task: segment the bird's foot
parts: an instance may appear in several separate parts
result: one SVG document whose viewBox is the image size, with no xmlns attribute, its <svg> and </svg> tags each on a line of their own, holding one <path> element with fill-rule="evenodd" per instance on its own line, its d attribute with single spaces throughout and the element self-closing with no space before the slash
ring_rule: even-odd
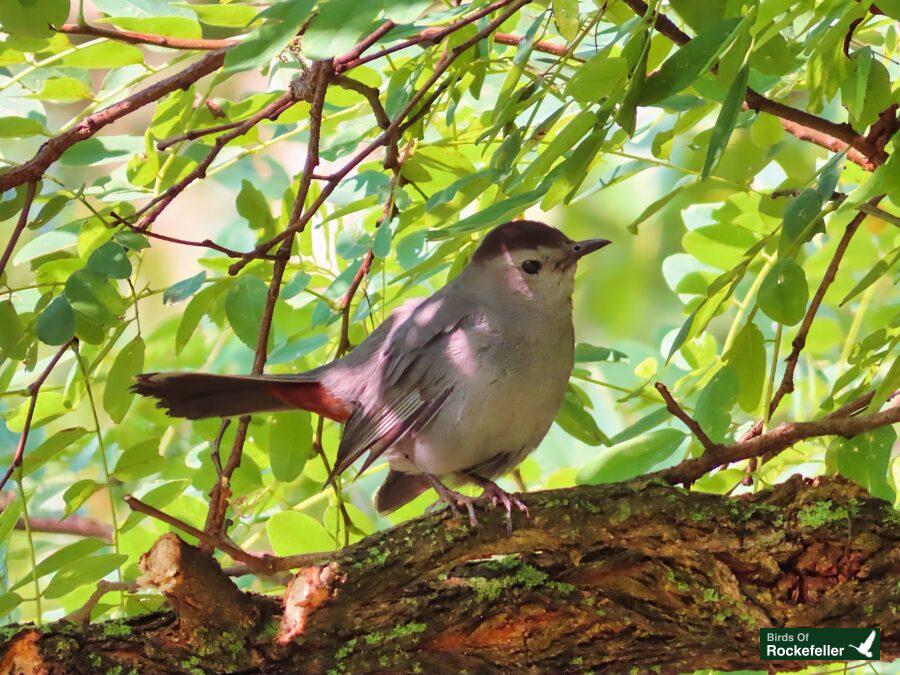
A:
<svg viewBox="0 0 900 675">
<path fill-rule="evenodd" d="M 480 477 L 477 482 L 483 489 L 482 494 L 478 497 L 478 501 L 484 503 L 489 503 L 495 507 L 499 504 L 503 507 L 506 513 L 507 529 L 512 531 L 512 518 L 511 514 L 514 507 L 525 515 L 527 519 L 529 516 L 529 511 L 527 506 L 516 494 L 507 492 L 501 488 L 494 482 Z"/>
<path fill-rule="evenodd" d="M 462 515 L 461 509 L 465 509 L 468 515 L 469 520 L 471 527 L 478 527 L 478 522 L 475 513 L 475 505 L 478 501 L 478 499 L 464 495 L 443 485 L 435 476 L 428 475 L 429 481 L 439 497 L 438 503 L 442 502 L 447 505 L 454 514 L 458 516 Z"/>
</svg>

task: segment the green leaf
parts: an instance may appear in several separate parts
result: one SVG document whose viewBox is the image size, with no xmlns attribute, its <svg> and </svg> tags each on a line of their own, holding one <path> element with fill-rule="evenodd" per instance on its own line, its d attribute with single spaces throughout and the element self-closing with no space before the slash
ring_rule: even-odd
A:
<svg viewBox="0 0 900 675">
<path fill-rule="evenodd" d="M 808 298 L 808 287 L 804 270 L 791 259 L 781 259 L 776 262 L 763 281 L 760 287 L 758 298 L 760 308 L 768 317 L 777 322 L 790 326 L 795 325 L 803 318 Z"/>
<path fill-rule="evenodd" d="M 554 420 L 562 429 L 575 438 L 589 445 L 594 446 L 608 443 L 608 437 L 601 431 L 593 417 L 586 409 L 583 400 L 578 395 L 570 384 Z"/>
<path fill-rule="evenodd" d="M 68 67 L 94 69 L 100 69 L 120 67 L 132 64 L 138 64 L 143 62 L 143 55 L 140 49 L 132 45 L 109 41 L 97 43 L 81 48 L 60 60 L 63 67 Z"/>
<path fill-rule="evenodd" d="M 738 403 L 745 412 L 752 413 L 756 411 L 762 392 L 766 369 L 766 354 L 764 337 L 758 327 L 752 323 L 747 323 L 736 336 L 732 345 L 725 357 L 726 362 L 735 370 L 740 381 L 740 391 L 738 397 Z"/>
<path fill-rule="evenodd" d="M 35 576 L 39 579 L 58 570 L 68 564 L 88 556 L 106 545 L 102 540 L 94 538 L 85 538 L 60 548 L 49 555 L 37 564 L 34 571 L 30 571 L 11 588 L 15 590 L 31 582 Z"/>
<path fill-rule="evenodd" d="M 652 105 L 688 87 L 702 74 L 708 71 L 714 60 L 740 23 L 740 19 L 734 18 L 716 23 L 702 32 L 668 58 L 657 71 L 649 76 L 643 84 L 638 101 L 639 105 Z"/>
<path fill-rule="evenodd" d="M 309 284 L 312 278 L 307 272 L 297 272 L 288 283 L 284 285 L 279 296 L 281 298 L 286 300 L 294 297 L 304 290 Z"/>
<path fill-rule="evenodd" d="M 630 479 L 648 472 L 669 461 L 682 443 L 685 437 L 684 433 L 675 429 L 660 429 L 642 435 L 602 450 L 600 455 L 583 466 L 577 475 L 576 482 L 580 485 L 592 485 L 618 482 Z"/>
<path fill-rule="evenodd" d="M 125 279 L 131 276 L 132 267 L 124 249 L 120 244 L 111 241 L 105 243 L 95 250 L 90 256 L 87 263 L 88 268 L 109 278 L 116 279 Z"/>
<path fill-rule="evenodd" d="M 628 362 L 628 355 L 615 349 L 595 346 L 587 343 L 578 343 L 575 347 L 574 358 L 576 363 L 603 362 Z"/>
<path fill-rule="evenodd" d="M 103 405 L 113 422 L 118 423 L 124 418 L 136 395 L 130 391 L 135 375 L 143 370 L 145 351 L 144 340 L 138 335 L 120 350 L 110 369 L 103 395 Z"/>
<path fill-rule="evenodd" d="M 11 356 L 18 359 L 24 358 L 27 345 L 25 340 L 24 329 L 12 301 L 6 300 L 0 303 L 0 357 Z"/>
<path fill-rule="evenodd" d="M 312 426 L 310 413 L 304 411 L 292 412 L 277 413 L 271 416 L 269 424 L 269 458 L 273 476 L 281 482 L 291 482 L 300 476 L 307 461 L 312 455 Z"/>
<path fill-rule="evenodd" d="M 671 190 L 666 191 L 664 195 L 653 202 L 644 209 L 639 216 L 632 221 L 626 228 L 631 234 L 637 234 L 639 226 L 677 197 L 686 186 L 683 185 Z"/>
<path fill-rule="evenodd" d="M 236 207 L 239 214 L 248 221 L 249 226 L 256 229 L 270 229 L 275 223 L 268 202 L 263 194 L 251 181 L 243 179 L 236 201 Z"/>
<path fill-rule="evenodd" d="M 71 515 L 76 511 L 94 494 L 104 486 L 90 479 L 83 479 L 75 482 L 64 492 L 63 498 L 66 505 L 63 517 L 65 518 Z"/>
<path fill-rule="evenodd" d="M 60 430 L 51 435 L 35 449 L 28 452 L 23 462 L 23 475 L 28 476 L 86 434 L 87 430 L 80 427 L 74 427 Z"/>
<path fill-rule="evenodd" d="M 842 306 L 862 292 L 889 272 L 900 259 L 900 247 L 897 247 L 878 261 L 875 265 L 871 267 L 857 284 L 847 294 L 838 305 Z"/>
<path fill-rule="evenodd" d="M 246 70 L 256 69 L 278 55 L 295 36 L 303 23 L 308 19 L 315 0 L 283 0 L 260 13 L 259 17 L 267 20 L 236 46 L 229 49 L 226 54 L 223 73 L 227 75 Z"/>
<path fill-rule="evenodd" d="M 745 65 L 739 72 L 729 89 L 724 100 L 711 135 L 705 161 L 701 174 L 701 178 L 705 179 L 709 177 L 713 169 L 727 146 L 745 98 L 749 74 L 749 66 Z"/>
<path fill-rule="evenodd" d="M 897 438 L 896 432 L 890 425 L 858 434 L 851 439 L 835 438 L 826 451 L 826 466 L 830 471 L 834 471 L 864 487 L 873 496 L 893 502 L 896 494 L 887 479 L 889 472 L 892 448 Z"/>
<path fill-rule="evenodd" d="M 114 286 L 103 276 L 87 269 L 81 269 L 72 274 L 66 282 L 64 294 L 72 309 L 79 314 L 90 324 L 99 326 L 112 324 L 124 310 L 124 302 Z"/>
<path fill-rule="evenodd" d="M 170 16 L 149 16 L 145 17 L 125 16 L 117 16 L 109 17 L 103 20 L 125 30 L 178 38 L 202 38 L 202 30 L 199 24 L 194 18 L 186 16 Z"/>
<path fill-rule="evenodd" d="M 724 442 L 731 420 L 730 411 L 738 400 L 740 389 L 740 380 L 736 369 L 729 364 L 718 371 L 706 385 L 699 396 L 693 416 L 713 442 Z"/>
<path fill-rule="evenodd" d="M 285 511 L 273 514 L 266 522 L 266 530 L 269 541 L 275 554 L 281 556 L 332 550 L 335 548 L 335 543 L 331 536 L 322 524 L 307 514 L 291 511 Z"/>
<path fill-rule="evenodd" d="M 622 57 L 610 57 L 605 51 L 596 55 L 579 67 L 566 85 L 565 93 L 573 97 L 579 102 L 585 105 L 599 101 L 619 91 L 623 85 L 628 74 L 628 64 L 626 59 Z"/>
<path fill-rule="evenodd" d="M 163 294 L 163 304 L 170 304 L 180 302 L 194 295 L 202 286 L 206 278 L 206 272 L 203 271 L 193 276 L 178 282 L 166 289 Z"/>
<path fill-rule="evenodd" d="M 127 561 L 128 555 L 111 553 L 84 557 L 67 565 L 58 571 L 44 591 L 44 597 L 50 600 L 60 598 L 82 586 L 95 586 L 97 582 L 118 568 Z"/>
<path fill-rule="evenodd" d="M 222 284 L 213 284 L 195 295 L 188 304 L 183 313 L 176 332 L 175 345 L 175 351 L 176 355 L 180 354 L 198 327 L 203 316 L 207 313 L 224 288 Z"/>
<path fill-rule="evenodd" d="M 421 15 L 432 4 L 431 0 L 384 0 L 384 6 L 385 16 L 398 24 L 411 23 Z"/>
<path fill-rule="evenodd" d="M 21 513 L 22 507 L 21 501 L 17 499 L 9 503 L 0 514 L 0 542 L 4 542 L 14 528 L 17 521 Z"/>
<path fill-rule="evenodd" d="M 3 0 L 0 4 L 0 24 L 5 32 L 13 36 L 31 38 L 40 38 L 53 36 L 54 32 L 51 26 L 58 26 L 65 22 L 69 13 L 69 0 L 40 0 L 36 2 L 32 0 Z"/>
<path fill-rule="evenodd" d="M 785 209 L 782 233 L 782 248 L 787 250 L 787 246 L 798 241 L 807 228 L 820 214 L 823 204 L 823 198 L 816 189 L 806 189 L 790 201 Z"/>
<path fill-rule="evenodd" d="M 303 53 L 313 59 L 327 58 L 348 51 L 368 32 L 373 28 L 373 22 L 380 12 L 381 2 L 367 2 L 361 3 L 356 0 L 326 0 L 318 4 L 318 12 L 308 26 L 303 36 Z"/>
<path fill-rule="evenodd" d="M 37 320 L 35 328 L 38 339 L 46 344 L 55 346 L 64 344 L 75 335 L 75 317 L 72 307 L 64 296 L 60 295 L 53 299 L 41 313 Z"/>
<path fill-rule="evenodd" d="M 37 120 L 26 117 L 10 117 L 0 117 L 0 138 L 20 138 L 37 135 L 49 135 L 43 124 Z"/>
<path fill-rule="evenodd" d="M 251 4 L 232 3 L 224 4 L 211 4 L 173 3 L 177 6 L 187 8 L 194 12 L 202 23 L 213 26 L 219 26 L 235 28 L 243 28 L 250 24 L 258 12 L 258 8 Z"/>
<path fill-rule="evenodd" d="M 7 592 L 0 595 L 0 618 L 9 614 L 24 600 L 19 595 L 13 592 Z"/>
<path fill-rule="evenodd" d="M 554 22 L 561 36 L 568 41 L 574 40 L 578 33 L 579 25 L 579 13 L 578 0 L 552 0 L 552 9 Z"/>
<path fill-rule="evenodd" d="M 92 98 L 91 92 L 87 84 L 80 80 L 72 77 L 52 77 L 45 80 L 40 91 L 26 97 L 31 98 L 45 100 L 56 102 L 65 103 Z"/>
<path fill-rule="evenodd" d="M 234 282 L 228 292 L 225 302 L 225 310 L 226 316 L 236 335 L 251 349 L 255 349 L 258 340 L 267 294 L 267 288 L 265 283 L 257 277 L 249 275 L 243 275 Z"/>
<path fill-rule="evenodd" d="M 900 387 L 900 357 L 894 358 L 894 360 L 887 374 L 880 384 L 867 408 L 868 413 L 877 412 L 890 395 Z"/>
<path fill-rule="evenodd" d="M 159 454 L 160 439 L 156 438 L 151 438 L 135 444 L 124 451 L 117 461 L 113 473 L 119 480 L 137 480 L 151 475 L 163 469 L 166 465 L 166 459 Z"/>
</svg>

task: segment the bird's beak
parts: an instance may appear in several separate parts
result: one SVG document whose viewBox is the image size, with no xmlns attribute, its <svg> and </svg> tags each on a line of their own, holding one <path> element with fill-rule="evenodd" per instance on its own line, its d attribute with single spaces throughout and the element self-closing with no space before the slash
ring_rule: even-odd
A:
<svg viewBox="0 0 900 675">
<path fill-rule="evenodd" d="M 612 243 L 609 239 L 589 239 L 580 241 L 575 243 L 565 261 L 568 265 L 572 265 L 585 256 L 601 249 Z"/>
</svg>

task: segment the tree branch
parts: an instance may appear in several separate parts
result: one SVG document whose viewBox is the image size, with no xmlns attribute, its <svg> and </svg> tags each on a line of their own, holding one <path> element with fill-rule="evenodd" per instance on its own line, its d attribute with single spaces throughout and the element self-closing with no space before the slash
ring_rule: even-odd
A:
<svg viewBox="0 0 900 675">
<path fill-rule="evenodd" d="M 0 259 L 0 275 L 2 275 L 20 237 L 27 225 L 29 213 L 36 191 L 37 182 L 34 181 L 29 183 L 26 189 L 23 205 L 21 210 L 15 227 Z"/>
<path fill-rule="evenodd" d="M 50 166 L 54 162 L 69 148 L 79 142 L 91 137 L 104 127 L 178 89 L 186 89 L 203 77 L 219 69 L 224 63 L 225 50 L 217 50 L 209 53 L 199 60 L 178 73 L 153 84 L 138 92 L 87 117 L 74 127 L 53 137 L 44 143 L 32 159 L 22 164 L 9 169 L 0 175 L 0 193 L 24 183 L 37 181 Z"/>
<path fill-rule="evenodd" d="M 35 410 L 39 393 L 41 388 L 67 349 L 76 344 L 78 339 L 72 338 L 60 347 L 40 374 L 29 386 L 30 400 L 22 431 L 10 465 L 0 481 L 0 489 L 1 491 L 17 467 L 21 465 Z"/>
<path fill-rule="evenodd" d="M 238 40 L 228 39 L 215 39 L 181 38 L 158 35 L 85 24 L 64 24 L 55 29 L 57 32 L 70 35 L 82 35 L 107 38 L 108 39 L 133 45 L 144 44 L 178 50 L 212 50 L 225 49 L 237 44 Z"/>
<path fill-rule="evenodd" d="M 765 433 L 720 448 L 714 452 L 708 452 L 696 458 L 687 459 L 679 464 L 655 474 L 673 484 L 692 483 L 705 474 L 723 465 L 766 455 L 775 455 L 804 439 L 826 436 L 840 436 L 849 438 L 870 430 L 900 422 L 900 406 L 893 405 L 885 410 L 868 415 L 846 416 L 851 408 L 846 407 L 821 420 L 784 423 Z M 858 401 L 853 403 L 853 409 L 858 409 Z"/>
<path fill-rule="evenodd" d="M 900 656 L 900 619 L 895 612 L 900 550 L 900 527 L 889 503 L 868 496 L 861 488 L 841 478 L 804 479 L 796 476 L 770 490 L 737 498 L 678 490 L 653 480 L 524 494 L 533 517 L 516 514 L 516 530 L 509 536 L 502 509 L 487 511 L 476 529 L 442 511 L 376 534 L 300 570 L 282 599 L 240 592 L 208 557 L 169 533 L 142 559 L 143 584 L 159 588 L 174 611 L 79 627 L 56 623 L 41 629 L 23 625 L 0 651 L 10 672 L 105 672 L 120 666 L 142 672 L 187 672 L 202 655 L 202 669 L 211 672 L 472 672 L 485 673 L 758 670 L 772 665 L 760 659 L 759 626 L 881 626 L 881 659 Z M 792 661 L 778 666 L 799 669 L 812 664 Z"/>
<path fill-rule="evenodd" d="M 499 0 L 477 14 L 483 14 L 501 7 L 508 6 L 505 11 L 470 38 L 443 55 L 436 64 L 431 75 L 424 85 L 413 95 L 398 115 L 380 135 L 360 150 L 340 169 L 331 176 L 317 198 L 298 219 L 278 235 L 258 245 L 249 255 L 233 264 L 229 268 L 229 274 L 235 275 L 254 259 L 267 252 L 273 247 L 304 228 L 308 222 L 336 188 L 342 179 L 377 148 L 388 143 L 403 123 L 404 119 L 411 113 L 448 68 L 460 55 L 496 30 L 496 29 L 530 0 Z M 452 25 L 442 31 L 449 31 Z M 461 25 L 453 29 L 458 30 Z"/>
<path fill-rule="evenodd" d="M 808 307 L 797 333 L 792 341 L 792 347 L 791 351 L 785 360 L 786 365 L 785 370 L 778 388 L 773 395 L 769 408 L 769 419 L 773 416 L 784 396 L 794 391 L 794 383 L 793 378 L 800 354 L 805 346 L 808 334 L 820 306 L 828 289 L 835 279 L 839 266 L 852 238 L 866 217 L 865 213 L 860 210 L 847 225 L 821 282 Z M 871 201 L 873 206 L 880 202 L 880 197 Z"/>
<path fill-rule="evenodd" d="M 95 537 L 110 543 L 112 539 L 112 530 L 108 524 L 89 518 L 73 515 L 64 518 L 54 517 L 45 517 L 30 515 L 29 524 L 32 531 L 53 534 L 60 534 L 84 537 Z M 0 494 L 0 514 L 16 499 L 15 493 L 7 491 Z M 15 530 L 25 530 L 25 522 L 21 517 L 15 524 Z"/>
<path fill-rule="evenodd" d="M 745 102 L 747 108 L 767 113 L 779 118 L 784 129 L 801 140 L 812 142 L 834 152 L 847 151 L 847 158 L 870 172 L 879 166 L 886 160 L 887 156 L 883 149 L 886 143 L 874 144 L 845 123 L 836 123 L 772 100 L 748 87 Z M 657 13 L 654 25 L 655 29 L 680 46 L 687 44 L 692 39 L 667 17 L 661 13 Z M 642 0 L 625 0 L 626 4 L 636 13 L 641 16 L 646 16 L 649 6 Z"/>
<path fill-rule="evenodd" d="M 298 89 L 303 88 L 311 101 L 310 118 L 310 134 L 307 153 L 299 188 L 288 223 L 288 228 L 299 217 L 309 192 L 315 170 L 319 162 L 319 148 L 324 102 L 333 68 L 331 59 L 314 63 L 298 87 L 291 86 L 297 97 L 301 95 Z M 215 541 L 221 540 L 224 535 L 231 476 L 239 466 L 250 420 L 250 416 L 243 416 L 239 420 L 229 458 L 210 495 L 210 504 L 204 531 Z M 290 256 L 294 235 L 290 234 L 283 242 L 277 253 L 262 319 L 251 374 L 262 374 L 267 357 L 267 347 L 275 306 L 279 293 L 285 269 Z"/>
<path fill-rule="evenodd" d="M 655 387 L 662 397 L 669 412 L 683 422 L 694 435 L 702 445 L 707 453 L 714 453 L 721 449 L 721 445 L 711 440 L 698 422 L 687 414 L 675 400 L 666 386 L 660 382 L 656 382 Z"/>
</svg>

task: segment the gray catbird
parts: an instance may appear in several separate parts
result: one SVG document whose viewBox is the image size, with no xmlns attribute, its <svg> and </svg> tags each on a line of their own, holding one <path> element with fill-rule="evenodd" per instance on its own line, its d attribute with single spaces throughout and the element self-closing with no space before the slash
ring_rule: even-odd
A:
<svg viewBox="0 0 900 675">
<path fill-rule="evenodd" d="M 510 471 L 538 446 L 550 427 L 561 402 L 573 364 L 574 341 L 571 298 L 578 259 L 611 243 L 603 238 L 574 242 L 557 229 L 535 221 L 510 221 L 487 233 L 465 270 L 431 297 L 407 301 L 345 357 L 307 372 L 291 375 L 237 376 L 173 372 L 140 374 L 133 389 L 141 394 L 156 397 L 172 416 L 194 419 L 296 409 L 311 411 L 345 424 L 333 472 L 336 476 L 368 452 L 360 472 L 384 454 L 391 468 L 374 500 L 379 513 L 391 512 L 431 487 L 455 512 L 464 507 L 475 525 L 474 503 L 501 503 L 509 516 L 512 506 L 526 512 L 523 502 L 498 487 L 492 480 Z M 476 500 L 448 488 L 445 484 L 475 483 L 484 489 Z"/>
</svg>

